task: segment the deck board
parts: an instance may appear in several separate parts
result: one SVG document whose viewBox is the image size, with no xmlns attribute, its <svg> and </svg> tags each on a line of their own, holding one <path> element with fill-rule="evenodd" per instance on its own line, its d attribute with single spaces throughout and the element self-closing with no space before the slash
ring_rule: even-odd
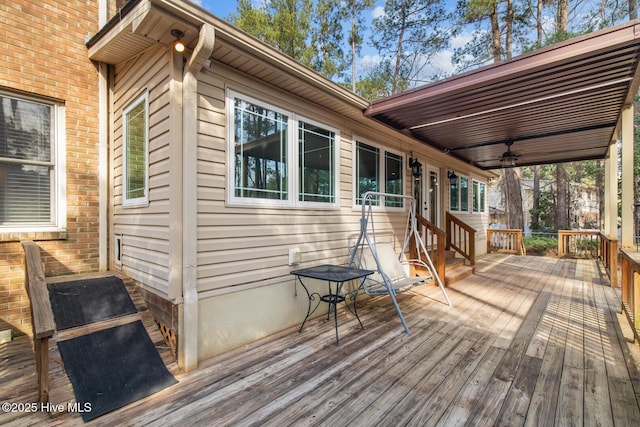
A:
<svg viewBox="0 0 640 427">
<path fill-rule="evenodd" d="M 182 373 L 171 359 L 147 310 L 142 313 L 145 324 L 179 384 L 85 424 L 78 414 L 64 413 L 52 417 L 42 412 L 30 414 L 0 413 L 0 425 L 158 425 L 308 426 L 385 425 L 433 426 L 492 425 L 500 426 L 633 425 L 640 421 L 640 348 L 626 339 L 619 321 L 620 291 L 609 287 L 601 267 L 594 261 L 528 257 L 494 254 L 479 259 L 475 274 L 447 288 L 454 307 L 447 307 L 437 286 L 426 286 L 398 298 L 412 333 L 405 334 L 389 298 L 360 299 L 359 313 L 365 326 L 363 331 L 349 312 L 339 312 L 341 346 L 335 346 L 335 330 L 324 316 L 311 320 L 301 333 L 294 327 L 200 363 L 198 370 Z M 0 402 L 35 402 L 37 391 L 33 354 L 29 339 L 22 337 L 0 346 Z M 74 400 L 72 391 L 54 342 L 50 348 L 52 360 L 51 399 L 56 404 Z"/>
</svg>

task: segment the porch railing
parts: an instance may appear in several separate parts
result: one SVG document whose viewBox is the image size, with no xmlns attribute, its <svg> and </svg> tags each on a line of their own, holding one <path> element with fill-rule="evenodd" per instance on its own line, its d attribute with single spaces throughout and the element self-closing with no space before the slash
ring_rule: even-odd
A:
<svg viewBox="0 0 640 427">
<path fill-rule="evenodd" d="M 23 241 L 22 245 L 25 256 L 25 287 L 29 299 L 31 310 L 33 334 L 33 341 L 36 363 L 36 375 L 38 383 L 38 398 L 40 403 L 47 403 L 49 399 L 49 340 L 53 337 L 55 329 L 55 323 L 44 274 L 39 246 L 31 241 Z"/>
<path fill-rule="evenodd" d="M 600 231 L 566 230 L 558 230 L 558 256 L 561 257 L 584 258 L 591 258 L 595 259 L 599 258 L 600 252 Z"/>
<path fill-rule="evenodd" d="M 476 251 L 475 250 L 475 236 L 476 230 L 465 223 L 448 212 L 447 211 L 445 220 L 446 224 L 446 249 L 453 249 L 469 261 L 470 266 L 475 266 Z"/>
<path fill-rule="evenodd" d="M 600 257 L 609 277 L 611 286 L 616 288 L 618 284 L 618 250 L 619 248 L 617 239 L 612 239 L 601 233 L 600 236 Z"/>
<path fill-rule="evenodd" d="M 495 252 L 506 253 L 510 253 L 519 255 L 523 255 L 526 253 L 523 242 L 523 234 L 521 229 L 487 229 L 487 253 Z"/>
<path fill-rule="evenodd" d="M 444 281 L 445 273 L 445 251 L 446 233 L 425 218 L 419 215 L 416 215 L 418 226 L 424 240 L 425 246 L 440 278 Z M 410 249 L 413 254 L 415 254 L 416 249 L 414 244 Z M 415 255 L 411 256 L 415 258 Z"/>
<path fill-rule="evenodd" d="M 633 332 L 636 341 L 640 341 L 640 335 L 639 331 L 640 327 L 640 254 L 636 252 L 627 251 L 623 249 L 621 251 L 621 288 L 622 310 L 625 314 Z"/>
<path fill-rule="evenodd" d="M 600 259 L 602 262 L 609 277 L 611 286 L 615 288 L 618 284 L 618 243 L 617 239 L 611 239 L 599 231 L 567 230 L 560 230 L 558 233 L 558 257 L 585 258 Z"/>
</svg>

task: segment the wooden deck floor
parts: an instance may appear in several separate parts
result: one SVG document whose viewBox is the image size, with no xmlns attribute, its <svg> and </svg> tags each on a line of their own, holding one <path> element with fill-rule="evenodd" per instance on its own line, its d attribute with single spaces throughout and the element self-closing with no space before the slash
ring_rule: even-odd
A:
<svg viewBox="0 0 640 427">
<path fill-rule="evenodd" d="M 400 297 L 400 302 L 413 334 L 405 335 L 388 297 L 370 299 L 359 310 L 366 328 L 361 330 L 347 312 L 339 313 L 341 345 L 336 348 L 333 326 L 324 319 L 313 320 L 301 334 L 294 328 L 202 363 L 196 371 L 184 374 L 170 366 L 180 382 L 173 387 L 88 423 L 99 425 L 224 425 L 429 426 L 433 425 L 576 426 L 586 425 L 615 426 L 640 425 L 640 348 L 628 341 L 619 316 L 620 299 L 594 261 L 496 255 L 489 255 L 478 261 L 477 274 L 447 288 L 454 307 L 447 307 L 438 287 L 430 286 Z M 35 370 L 28 339 L 21 338 L 0 346 L 0 402 L 34 402 L 36 397 Z M 66 413 L 50 418 L 46 413 L 12 414 L 0 412 L 0 424 L 83 425 L 79 414 Z M 54 366 L 51 395 L 53 404 L 69 398 L 70 387 L 61 366 Z"/>
</svg>

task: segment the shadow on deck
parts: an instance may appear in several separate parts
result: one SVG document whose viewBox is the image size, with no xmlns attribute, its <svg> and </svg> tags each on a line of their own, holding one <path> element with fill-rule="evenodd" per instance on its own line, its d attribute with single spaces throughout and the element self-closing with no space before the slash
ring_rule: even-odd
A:
<svg viewBox="0 0 640 427">
<path fill-rule="evenodd" d="M 416 288 L 417 292 L 400 295 L 399 301 L 413 334 L 405 335 L 389 298 L 379 297 L 364 301 L 358 311 L 366 329 L 362 330 L 348 312 L 341 312 L 340 347 L 335 347 L 335 330 L 323 317 L 313 320 L 300 334 L 295 327 L 204 362 L 194 372 L 179 373 L 174 363 L 168 366 L 180 383 L 86 424 L 107 425 L 375 425 L 587 425 L 632 425 L 640 420 L 640 349 L 628 340 L 632 336 L 621 328 L 619 291 L 609 287 L 607 277 L 595 261 L 545 258 L 492 254 L 477 261 L 476 274 L 446 288 L 454 306 L 447 307 L 437 286 Z M 0 402 L 29 403 L 37 401 L 34 360 L 29 339 L 24 337 L 0 346 L 1 373 Z M 0 411 L 0 424 L 84 425 L 79 414 L 65 413 L 50 417 L 45 413 L 4 413 Z M 51 405 L 65 405 L 74 398 L 54 343 L 52 360 Z M 159 332 L 153 340 L 162 346 Z"/>
</svg>

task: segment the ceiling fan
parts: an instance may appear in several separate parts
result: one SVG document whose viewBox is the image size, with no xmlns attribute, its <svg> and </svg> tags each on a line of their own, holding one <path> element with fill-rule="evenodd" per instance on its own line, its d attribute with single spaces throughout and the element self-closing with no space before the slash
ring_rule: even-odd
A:
<svg viewBox="0 0 640 427">
<path fill-rule="evenodd" d="M 507 147 L 507 151 L 502 154 L 501 160 L 501 164 L 502 168 L 513 168 L 516 166 L 516 162 L 519 156 L 511 151 L 511 147 L 513 144 L 513 140 L 508 140 L 504 143 Z"/>
</svg>

